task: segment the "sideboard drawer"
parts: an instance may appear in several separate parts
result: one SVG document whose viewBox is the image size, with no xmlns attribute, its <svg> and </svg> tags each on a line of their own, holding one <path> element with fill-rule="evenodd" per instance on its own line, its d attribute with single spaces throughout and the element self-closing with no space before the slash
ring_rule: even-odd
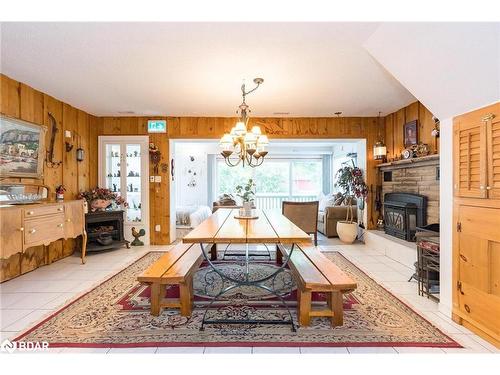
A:
<svg viewBox="0 0 500 375">
<path fill-rule="evenodd" d="M 24 240 L 25 246 L 33 246 L 39 244 L 47 244 L 60 238 L 64 238 L 65 234 L 64 214 L 54 215 L 48 217 L 41 217 L 25 221 Z"/>
<path fill-rule="evenodd" d="M 53 204 L 49 205 L 39 205 L 36 207 L 28 207 L 24 209 L 24 219 L 28 219 L 32 217 L 37 217 L 41 216 L 59 214 L 63 214 L 64 212 L 64 204 Z"/>
</svg>

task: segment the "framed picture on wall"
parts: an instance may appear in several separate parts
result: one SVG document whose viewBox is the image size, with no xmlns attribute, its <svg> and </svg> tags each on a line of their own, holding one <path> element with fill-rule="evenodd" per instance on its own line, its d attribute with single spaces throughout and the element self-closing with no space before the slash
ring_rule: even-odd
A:
<svg viewBox="0 0 500 375">
<path fill-rule="evenodd" d="M 404 147 L 406 148 L 418 144 L 418 122 L 419 121 L 415 120 L 405 124 L 403 129 L 404 133 Z"/>
<path fill-rule="evenodd" d="M 0 177 L 34 178 L 39 179 L 43 178 L 43 170 L 45 154 L 45 139 L 46 127 L 2 115 L 0 117 Z"/>
</svg>

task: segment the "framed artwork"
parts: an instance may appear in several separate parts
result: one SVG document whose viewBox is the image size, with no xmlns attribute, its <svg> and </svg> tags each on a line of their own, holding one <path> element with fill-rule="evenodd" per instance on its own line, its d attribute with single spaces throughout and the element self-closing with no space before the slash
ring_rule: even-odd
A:
<svg viewBox="0 0 500 375">
<path fill-rule="evenodd" d="M 39 179 L 43 178 L 43 171 L 45 152 L 45 139 L 46 127 L 2 115 L 0 117 L 0 177 L 34 178 Z"/>
<path fill-rule="evenodd" d="M 404 124 L 404 147 L 406 148 L 418 144 L 418 122 L 419 121 L 415 120 Z"/>
</svg>

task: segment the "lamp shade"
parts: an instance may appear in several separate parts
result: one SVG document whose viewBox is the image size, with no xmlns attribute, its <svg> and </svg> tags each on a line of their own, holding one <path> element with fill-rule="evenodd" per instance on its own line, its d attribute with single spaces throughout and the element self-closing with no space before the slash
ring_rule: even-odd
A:
<svg viewBox="0 0 500 375">
<path fill-rule="evenodd" d="M 259 126 L 253 126 L 251 130 L 251 131 L 254 135 L 259 136 L 262 134 L 261 130 Z"/>
<path fill-rule="evenodd" d="M 245 135 L 247 131 L 246 127 L 244 123 L 240 121 L 241 122 L 237 122 L 234 128 L 235 130 L 235 134 L 239 136 L 244 135 Z"/>
<path fill-rule="evenodd" d="M 383 142 L 379 141 L 374 145 L 373 152 L 374 159 L 378 160 L 383 159 L 386 157 L 387 151 L 385 144 Z"/>
<path fill-rule="evenodd" d="M 269 143 L 268 137 L 266 135 L 262 135 L 258 137 L 258 144 L 263 146 L 264 145 L 268 145 Z"/>
</svg>

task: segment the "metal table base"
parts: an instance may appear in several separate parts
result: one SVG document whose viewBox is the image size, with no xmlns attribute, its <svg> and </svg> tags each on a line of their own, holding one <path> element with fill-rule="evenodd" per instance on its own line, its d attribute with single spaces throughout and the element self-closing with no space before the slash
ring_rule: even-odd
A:
<svg viewBox="0 0 500 375">
<path fill-rule="evenodd" d="M 276 270 L 265 277 L 255 280 L 250 280 L 250 259 L 249 244 L 246 244 L 245 257 L 245 271 L 242 280 L 231 277 L 227 275 L 222 271 L 211 261 L 202 244 L 200 244 L 201 250 L 204 257 L 213 271 L 217 273 L 223 281 L 226 280 L 233 284 L 221 290 L 217 295 L 215 295 L 206 308 L 201 324 L 200 331 L 204 330 L 206 324 L 264 324 L 291 325 L 292 332 L 296 332 L 296 327 L 291 312 L 284 299 L 274 288 L 262 284 L 268 280 L 275 279 L 277 275 L 284 271 L 294 250 L 295 244 L 292 244 L 288 257 L 285 258 L 280 266 L 274 266 Z M 228 292 L 242 286 L 252 286 L 264 290 L 277 297 L 288 313 L 289 319 L 283 320 L 251 319 L 208 319 L 207 315 L 210 309 L 216 301 L 222 300 L 221 297 Z M 284 246 L 278 243 L 276 251 L 281 251 L 277 248 Z M 273 280 L 272 286 L 275 284 Z"/>
</svg>

